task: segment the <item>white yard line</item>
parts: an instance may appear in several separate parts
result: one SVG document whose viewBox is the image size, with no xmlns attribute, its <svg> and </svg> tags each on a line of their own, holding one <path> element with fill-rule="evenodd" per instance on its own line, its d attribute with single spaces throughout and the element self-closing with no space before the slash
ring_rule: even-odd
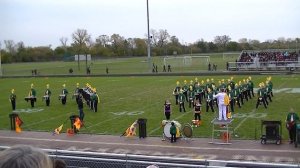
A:
<svg viewBox="0 0 300 168">
<path fill-rule="evenodd" d="M 67 114 L 63 114 L 55 117 L 50 117 L 52 118 L 47 119 L 32 123 L 27 125 L 28 124 L 24 124 L 23 128 L 27 128 L 27 127 L 35 125 L 46 122 L 52 120 L 59 118 L 63 116 L 67 116 L 70 117 L 68 115 L 72 113 L 65 113 Z M 62 122 L 65 120 L 60 121 Z"/>
<path fill-rule="evenodd" d="M 234 133 L 246 120 L 250 117 L 248 116 L 252 116 L 250 115 L 256 112 L 256 109 L 254 109 L 249 113 L 250 114 L 246 117 L 240 122 L 239 123 L 234 129 Z"/>
</svg>

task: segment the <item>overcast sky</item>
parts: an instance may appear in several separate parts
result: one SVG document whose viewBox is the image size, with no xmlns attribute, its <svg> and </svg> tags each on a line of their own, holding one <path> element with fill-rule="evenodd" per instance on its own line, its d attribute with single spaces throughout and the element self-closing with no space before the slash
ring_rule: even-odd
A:
<svg viewBox="0 0 300 168">
<path fill-rule="evenodd" d="M 15 43 L 21 41 L 25 42 L 25 46 L 50 46 L 55 47 L 60 45 L 59 38 L 64 37 L 68 38 L 68 44 L 71 44 L 71 35 L 77 28 L 86 29 L 93 39 L 104 34 L 109 36 L 115 33 L 127 38 L 132 37 L 144 38 L 147 31 L 147 23 L 146 0 L 0 0 L 0 41 L 3 47 L 3 40 L 14 40 Z M 229 35 L 235 41 L 241 38 L 255 39 L 263 41 L 280 37 L 293 38 L 300 37 L 300 0 L 149 0 L 150 28 L 155 30 L 166 29 L 171 36 L 176 35 L 181 43 L 192 43 L 202 38 L 206 41 L 212 41 L 216 35 Z"/>
</svg>

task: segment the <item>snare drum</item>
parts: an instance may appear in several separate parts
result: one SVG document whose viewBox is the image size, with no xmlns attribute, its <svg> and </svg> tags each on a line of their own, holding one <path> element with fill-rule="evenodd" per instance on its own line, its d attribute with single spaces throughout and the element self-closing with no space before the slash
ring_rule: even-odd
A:
<svg viewBox="0 0 300 168">
<path fill-rule="evenodd" d="M 171 126 L 171 122 L 169 122 L 165 124 L 164 127 L 164 136 L 169 139 L 171 138 L 170 130 Z M 176 134 L 176 138 L 179 138 L 180 136 L 181 125 L 180 123 L 176 121 L 171 121 L 174 122 L 175 125 L 177 129 Z"/>
<path fill-rule="evenodd" d="M 61 94 L 60 96 L 59 94 L 59 100 L 60 100 L 64 98 L 65 98 L 66 95 L 65 94 Z"/>
<path fill-rule="evenodd" d="M 44 95 L 43 98 L 44 100 L 48 100 L 49 99 L 49 95 Z"/>
<path fill-rule="evenodd" d="M 24 97 L 25 101 L 29 101 L 33 100 L 36 101 L 36 98 L 34 97 L 25 97 L 25 99 Z"/>
</svg>

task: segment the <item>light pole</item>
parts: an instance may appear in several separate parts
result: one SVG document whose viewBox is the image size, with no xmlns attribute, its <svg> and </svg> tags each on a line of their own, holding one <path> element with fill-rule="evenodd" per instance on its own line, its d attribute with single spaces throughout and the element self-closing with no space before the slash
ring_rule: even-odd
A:
<svg viewBox="0 0 300 168">
<path fill-rule="evenodd" d="M 151 72 L 151 53 L 150 49 L 151 51 L 150 44 L 150 37 L 149 22 L 149 9 L 148 0 L 147 1 L 147 25 L 148 39 L 147 51 L 148 59 L 149 72 Z"/>
</svg>

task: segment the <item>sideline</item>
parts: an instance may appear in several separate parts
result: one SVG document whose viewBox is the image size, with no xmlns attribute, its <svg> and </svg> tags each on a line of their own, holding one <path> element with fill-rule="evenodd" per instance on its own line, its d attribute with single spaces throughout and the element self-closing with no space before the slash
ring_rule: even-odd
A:
<svg viewBox="0 0 300 168">
<path fill-rule="evenodd" d="M 240 151 L 259 152 L 268 152 L 275 153 L 273 152 L 280 153 L 295 153 L 293 154 L 299 153 L 300 155 L 300 150 L 280 150 L 274 149 L 276 150 L 264 149 L 260 149 L 236 148 L 224 148 L 224 146 L 218 147 L 186 147 L 182 146 L 166 145 L 155 145 L 147 144 L 127 143 L 122 143 L 102 142 L 96 142 L 86 141 L 72 140 L 52 139 L 35 138 L 15 137 L 0 136 L 0 138 L 4 139 L 25 140 L 36 141 L 55 142 L 75 143 L 78 144 L 89 144 L 106 145 L 110 145 L 129 146 L 136 147 L 134 146 L 149 147 L 169 148 L 177 149 L 181 149 L 200 150 L 216 150 L 221 151 L 219 150 L 232 151 Z"/>
</svg>

